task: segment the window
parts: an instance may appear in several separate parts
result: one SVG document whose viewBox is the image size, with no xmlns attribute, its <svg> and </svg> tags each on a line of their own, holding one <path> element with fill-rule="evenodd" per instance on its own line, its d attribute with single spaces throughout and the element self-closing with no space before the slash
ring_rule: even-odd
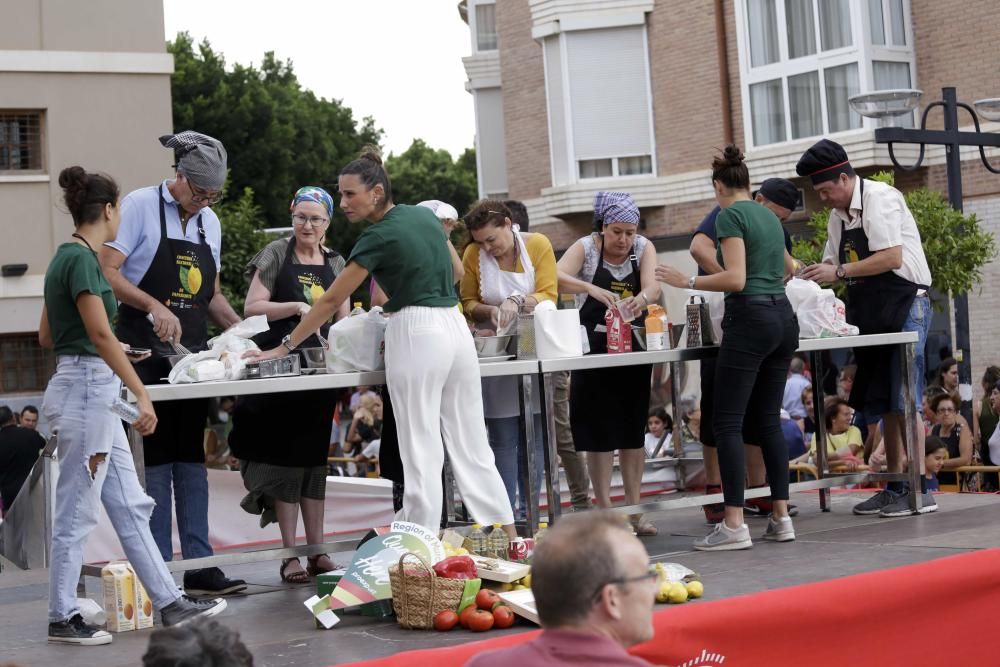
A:
<svg viewBox="0 0 1000 667">
<path fill-rule="evenodd" d="M 544 46 L 546 81 L 554 185 L 565 185 L 585 179 L 649 175 L 654 173 L 654 146 L 649 85 L 648 50 L 645 24 L 565 32 L 545 38 Z"/>
<path fill-rule="evenodd" d="M 0 111 L 0 172 L 9 171 L 42 171 L 41 128 L 41 111 Z"/>
<path fill-rule="evenodd" d="M 476 25 L 477 47 L 477 51 L 488 51 L 497 49 L 497 39 L 495 15 L 495 4 L 477 4 L 475 8 L 475 19 Z"/>
<path fill-rule="evenodd" d="M 4 393 L 38 391 L 43 391 L 54 371 L 53 355 L 38 344 L 37 333 L 17 334 L 0 336 L 0 392 Z"/>
<path fill-rule="evenodd" d="M 908 36 L 909 0 L 738 0 L 737 21 L 742 27 L 738 34 L 748 143 L 761 146 L 856 130 L 864 127 L 866 121 L 850 109 L 848 98 L 861 92 L 889 88 L 908 88 L 913 86 L 913 53 Z M 912 124 L 912 115 L 895 123 Z"/>
</svg>

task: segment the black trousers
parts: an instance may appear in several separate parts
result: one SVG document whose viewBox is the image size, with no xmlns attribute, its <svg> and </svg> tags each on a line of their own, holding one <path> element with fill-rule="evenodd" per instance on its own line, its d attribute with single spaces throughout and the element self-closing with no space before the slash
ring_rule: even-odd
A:
<svg viewBox="0 0 1000 667">
<path fill-rule="evenodd" d="M 744 442 L 751 442 L 761 447 L 773 500 L 788 500 L 788 455 L 780 424 L 780 413 L 785 383 L 793 352 L 797 349 L 799 329 L 796 317 L 784 295 L 764 296 L 748 296 L 734 295 L 726 298 L 726 310 L 722 325 L 724 333 L 716 365 L 713 430 L 718 451 L 725 505 L 743 507 L 746 474 Z"/>
</svg>

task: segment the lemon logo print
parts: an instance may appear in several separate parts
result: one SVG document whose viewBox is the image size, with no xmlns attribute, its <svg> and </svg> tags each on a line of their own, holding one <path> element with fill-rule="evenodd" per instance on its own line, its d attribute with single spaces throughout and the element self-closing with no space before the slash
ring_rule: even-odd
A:
<svg viewBox="0 0 1000 667">
<path fill-rule="evenodd" d="M 325 290 L 320 285 L 314 284 L 303 285 L 303 292 L 306 303 L 312 306 L 316 300 L 318 300 L 323 294 Z"/>
<path fill-rule="evenodd" d="M 191 294 L 197 294 L 202 284 L 202 275 L 200 269 L 196 266 L 190 268 L 182 266 L 179 270 L 180 284 L 185 290 Z"/>
</svg>

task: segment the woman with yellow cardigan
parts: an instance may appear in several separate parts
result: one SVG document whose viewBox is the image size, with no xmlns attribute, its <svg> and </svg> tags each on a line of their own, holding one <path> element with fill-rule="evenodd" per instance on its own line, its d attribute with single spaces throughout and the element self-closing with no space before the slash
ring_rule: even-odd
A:
<svg viewBox="0 0 1000 667">
<path fill-rule="evenodd" d="M 555 256 L 550 242 L 544 235 L 523 233 L 513 224 L 510 209 L 500 201 L 484 200 L 476 205 L 464 219 L 473 241 L 466 248 L 463 259 L 464 273 L 460 287 L 463 310 L 478 327 L 501 331 L 514 323 L 520 311 L 529 313 L 543 300 L 555 301 L 557 297 L 557 272 Z M 519 447 L 525 446 L 519 425 L 520 410 L 518 385 L 515 376 L 482 379 L 484 408 L 490 444 L 512 508 L 522 517 L 525 511 L 527 491 L 522 487 L 524 471 L 520 464 Z M 540 490 L 544 461 L 541 411 L 537 392 L 533 392 L 535 467 L 535 493 Z"/>
</svg>

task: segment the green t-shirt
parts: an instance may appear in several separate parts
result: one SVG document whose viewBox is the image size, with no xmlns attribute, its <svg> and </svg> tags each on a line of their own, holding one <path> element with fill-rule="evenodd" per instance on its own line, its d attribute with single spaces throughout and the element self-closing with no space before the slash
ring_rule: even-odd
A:
<svg viewBox="0 0 1000 667">
<path fill-rule="evenodd" d="M 746 250 L 746 284 L 740 294 L 751 295 L 763 295 L 784 294 L 784 258 L 785 246 L 784 235 L 780 221 L 769 209 L 753 201 L 739 201 L 721 210 L 716 221 L 717 247 L 717 261 L 724 267 L 721 245 L 722 240 L 727 237 L 737 237 L 743 239 Z"/>
<path fill-rule="evenodd" d="M 93 294 L 102 298 L 109 322 L 117 312 L 117 302 L 111 287 L 100 268 L 96 254 L 84 246 L 74 243 L 67 243 L 60 245 L 46 272 L 44 284 L 44 300 L 56 355 L 83 355 L 98 356 L 97 350 L 88 336 L 76 302 L 81 293 Z"/>
<path fill-rule="evenodd" d="M 454 277 L 450 255 L 441 223 L 429 208 L 397 204 L 377 223 L 366 229 L 356 243 L 347 263 L 356 262 L 370 272 L 389 298 L 384 307 L 385 312 L 396 312 L 407 306 L 454 307 L 459 302 L 453 285 Z"/>
</svg>

